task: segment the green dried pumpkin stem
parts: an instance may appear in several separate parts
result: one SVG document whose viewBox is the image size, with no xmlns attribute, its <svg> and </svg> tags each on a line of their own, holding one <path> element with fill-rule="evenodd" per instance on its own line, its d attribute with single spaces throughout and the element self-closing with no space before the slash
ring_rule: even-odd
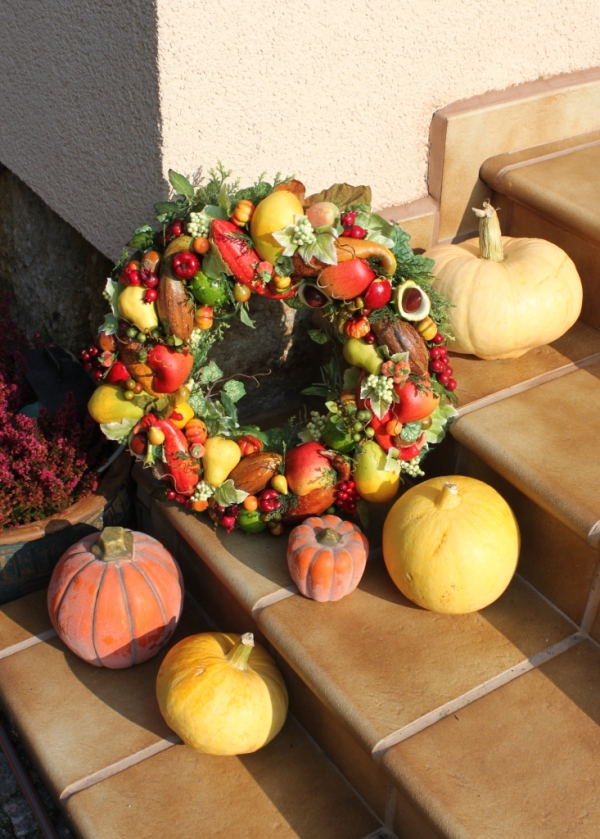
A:
<svg viewBox="0 0 600 839">
<path fill-rule="evenodd" d="M 342 540 L 342 536 L 335 530 L 331 528 L 325 528 L 316 534 L 316 539 L 319 543 L 327 546 L 331 546 L 336 545 Z"/>
<path fill-rule="evenodd" d="M 249 657 L 254 646 L 254 642 L 253 633 L 244 633 L 240 638 L 227 657 L 230 664 L 240 670 L 246 670 Z"/>
<path fill-rule="evenodd" d="M 502 244 L 502 237 L 499 220 L 496 211 L 489 202 L 484 201 L 482 210 L 473 207 L 474 212 L 479 218 L 479 234 L 480 256 L 481 258 L 496 262 L 500 262 L 504 261 L 505 257 Z"/>
<path fill-rule="evenodd" d="M 106 527 L 101 532 L 97 542 L 91 548 L 91 552 L 98 558 L 106 562 L 116 560 L 129 559 L 133 558 L 134 546 L 133 532 L 127 531 L 122 527 Z"/>
<path fill-rule="evenodd" d="M 453 509 L 459 506 L 461 502 L 457 484 L 446 482 L 435 499 L 435 504 L 438 509 L 445 510 Z"/>
</svg>

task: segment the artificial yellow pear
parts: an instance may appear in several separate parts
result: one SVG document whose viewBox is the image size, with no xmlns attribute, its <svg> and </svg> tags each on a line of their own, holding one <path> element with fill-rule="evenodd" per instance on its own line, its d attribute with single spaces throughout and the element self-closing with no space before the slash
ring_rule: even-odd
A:
<svg viewBox="0 0 600 839">
<path fill-rule="evenodd" d="M 384 450 L 375 441 L 371 440 L 364 443 L 362 451 L 358 457 L 353 477 L 358 493 L 367 501 L 377 503 L 384 503 L 393 499 L 398 491 L 400 480 L 400 475 L 393 471 L 385 471 L 385 465 L 387 456 Z"/>
<path fill-rule="evenodd" d="M 241 459 L 241 450 L 237 443 L 229 438 L 217 436 L 207 438 L 204 444 L 205 449 L 203 458 L 204 474 L 204 479 L 212 486 L 218 487 L 222 484 Z"/>
<path fill-rule="evenodd" d="M 437 612 L 461 614 L 477 611 L 492 603 L 505 591 L 516 570 L 520 545 L 519 528 L 511 508 L 498 492 L 484 482 L 468 477 L 456 475 L 433 478 L 411 488 L 398 499 L 386 517 L 383 532 L 383 552 L 385 564 L 394 583 L 406 597 L 424 608 Z"/>
<path fill-rule="evenodd" d="M 124 397 L 124 392 L 121 387 L 110 384 L 103 384 L 94 391 L 88 403 L 88 411 L 92 418 L 101 425 L 114 422 L 121 423 L 124 419 L 137 420 L 143 417 L 144 411 L 132 401 L 127 401 Z"/>
<path fill-rule="evenodd" d="M 119 294 L 117 302 L 118 310 L 122 317 L 134 325 L 142 332 L 147 333 L 158 327 L 158 317 L 156 307 L 154 302 L 144 302 L 146 287 L 141 286 L 128 286 Z"/>
<path fill-rule="evenodd" d="M 254 244 L 254 248 L 261 258 L 275 264 L 276 260 L 284 252 L 284 247 L 275 240 L 271 233 L 279 231 L 294 223 L 295 216 L 304 214 L 302 206 L 297 197 L 291 192 L 280 190 L 272 193 L 258 203 L 250 224 L 250 233 Z"/>
</svg>

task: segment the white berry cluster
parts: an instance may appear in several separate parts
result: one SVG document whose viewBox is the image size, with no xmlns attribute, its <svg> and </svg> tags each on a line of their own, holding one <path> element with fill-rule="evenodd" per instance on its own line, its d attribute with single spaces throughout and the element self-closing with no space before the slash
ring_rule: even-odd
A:
<svg viewBox="0 0 600 839">
<path fill-rule="evenodd" d="M 210 219 L 205 215 L 201 213 L 190 213 L 190 221 L 187 223 L 186 228 L 189 235 L 195 238 L 209 235 L 208 234 L 210 229 Z"/>
<path fill-rule="evenodd" d="M 424 475 L 425 473 L 420 469 L 418 457 L 408 461 L 400 461 L 401 465 L 401 471 L 411 477 L 416 478 Z"/>
<path fill-rule="evenodd" d="M 296 246 L 309 245 L 316 241 L 316 235 L 312 226 L 309 220 L 306 216 L 301 216 L 292 227 L 293 227 L 292 241 Z"/>
<path fill-rule="evenodd" d="M 366 386 L 371 393 L 386 401 L 392 401 L 394 390 L 394 384 L 393 379 L 386 376 L 380 376 L 372 374 L 367 377 L 365 382 Z"/>
<path fill-rule="evenodd" d="M 200 481 L 197 485 L 193 494 L 190 499 L 193 501 L 202 501 L 207 500 L 213 495 L 215 490 L 210 484 L 205 481 Z"/>
<path fill-rule="evenodd" d="M 310 414 L 311 420 L 307 423 L 306 428 L 307 431 L 313 441 L 319 441 L 321 440 L 326 421 L 326 417 L 321 415 L 316 411 L 311 411 Z"/>
</svg>

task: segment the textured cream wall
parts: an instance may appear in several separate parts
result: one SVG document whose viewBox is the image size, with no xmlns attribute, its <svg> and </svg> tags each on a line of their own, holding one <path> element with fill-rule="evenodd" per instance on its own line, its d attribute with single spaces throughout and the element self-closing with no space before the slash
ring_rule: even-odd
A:
<svg viewBox="0 0 600 839">
<path fill-rule="evenodd" d="M 600 3 L 596 0 L 388 0 L 286 0 L 211 0 L 115 0 L 103 3 L 68 0 L 21 0 L 0 6 L 0 77 L 5 91 L 0 98 L 0 159 L 104 253 L 114 258 L 134 224 L 149 219 L 153 202 L 161 197 L 161 177 L 170 167 L 186 173 L 221 160 L 247 183 L 262 171 L 295 174 L 313 191 L 338 180 L 372 184 L 376 207 L 405 203 L 426 195 L 428 133 L 433 111 L 456 100 L 530 80 L 600 64 Z"/>
</svg>

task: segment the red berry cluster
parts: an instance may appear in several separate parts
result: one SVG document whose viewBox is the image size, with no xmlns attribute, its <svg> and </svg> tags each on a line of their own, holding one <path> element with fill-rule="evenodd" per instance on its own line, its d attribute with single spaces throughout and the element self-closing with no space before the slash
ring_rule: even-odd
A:
<svg viewBox="0 0 600 839">
<path fill-rule="evenodd" d="M 357 503 L 361 500 L 361 497 L 356 489 L 354 480 L 349 480 L 341 483 L 336 494 L 335 505 L 347 513 L 354 515 L 356 512 Z"/>
<path fill-rule="evenodd" d="M 163 247 L 165 243 L 170 243 L 173 239 L 177 238 L 185 233 L 184 224 L 182 220 L 174 220 L 167 228 L 164 239 L 161 233 L 158 237 L 158 246 Z"/>
<path fill-rule="evenodd" d="M 456 380 L 451 377 L 453 373 L 453 369 L 450 365 L 446 347 L 444 345 L 445 339 L 441 333 L 437 333 L 433 339 L 434 346 L 429 350 L 430 360 L 429 367 L 430 371 L 435 373 L 439 382 L 451 391 L 455 390 L 457 386 Z"/>
<path fill-rule="evenodd" d="M 97 380 L 102 379 L 106 372 L 106 368 L 112 366 L 113 360 L 113 354 L 107 351 L 103 352 L 95 345 L 93 345 L 79 353 L 81 360 L 85 369 L 89 371 L 93 371 L 92 375 Z"/>
<path fill-rule="evenodd" d="M 182 505 L 190 509 L 192 503 L 190 499 L 178 493 L 175 490 L 171 489 L 166 491 L 166 498 Z"/>
<path fill-rule="evenodd" d="M 368 231 L 364 228 L 354 223 L 359 212 L 355 211 L 341 213 L 340 221 L 344 229 L 343 235 L 347 237 L 358 239 L 362 239 L 366 238 Z"/>
<path fill-rule="evenodd" d="M 145 286 L 146 290 L 143 300 L 144 303 L 148 304 L 156 300 L 158 296 L 158 291 L 159 279 L 157 275 L 151 271 L 143 268 L 140 273 L 141 279 L 141 283 Z"/>
</svg>

